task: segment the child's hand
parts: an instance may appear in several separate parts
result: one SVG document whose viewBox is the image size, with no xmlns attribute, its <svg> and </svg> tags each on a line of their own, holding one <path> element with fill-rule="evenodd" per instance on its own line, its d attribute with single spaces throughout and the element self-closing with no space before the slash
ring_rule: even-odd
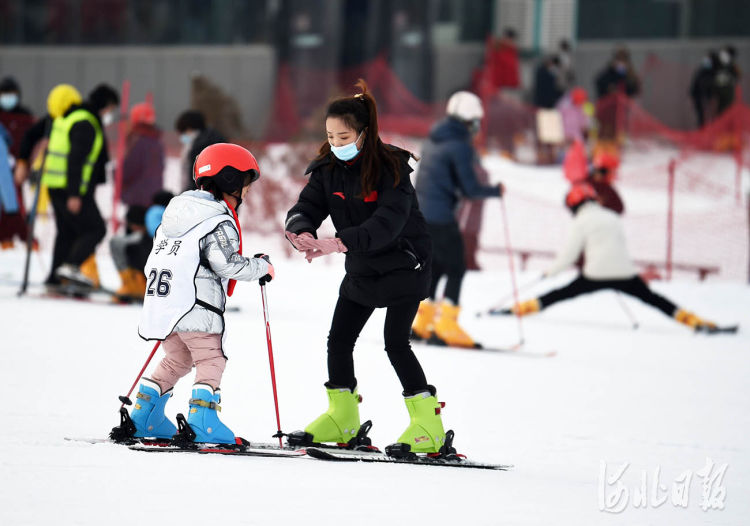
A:
<svg viewBox="0 0 750 526">
<path fill-rule="evenodd" d="M 273 265 L 271 264 L 270 257 L 265 254 L 259 253 L 254 255 L 255 258 L 260 258 L 265 260 L 268 264 L 268 273 L 259 279 L 260 285 L 264 285 L 272 280 L 275 276 L 275 271 Z"/>
</svg>

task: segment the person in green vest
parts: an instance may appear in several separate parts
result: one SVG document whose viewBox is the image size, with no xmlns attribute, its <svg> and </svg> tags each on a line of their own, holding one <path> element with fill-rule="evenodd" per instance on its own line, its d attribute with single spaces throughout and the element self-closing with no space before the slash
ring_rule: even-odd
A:
<svg viewBox="0 0 750 526">
<path fill-rule="evenodd" d="M 104 128 L 113 122 L 119 99 L 118 92 L 111 87 L 103 84 L 96 87 L 85 102 L 81 102 L 81 96 L 73 86 L 62 84 L 53 88 L 48 97 L 48 109 L 52 122 L 42 176 L 42 182 L 47 185 L 55 216 L 57 231 L 50 274 L 45 283 L 48 287 L 57 287 L 65 278 L 99 287 L 99 278 L 94 255 L 96 247 L 106 235 L 106 227 L 94 198 L 95 185 L 104 181 L 105 167 L 108 157 L 107 145 Z"/>
</svg>

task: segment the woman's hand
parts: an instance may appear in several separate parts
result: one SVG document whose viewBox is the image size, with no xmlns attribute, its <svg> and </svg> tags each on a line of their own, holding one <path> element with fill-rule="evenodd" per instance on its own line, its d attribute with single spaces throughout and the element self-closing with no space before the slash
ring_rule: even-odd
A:
<svg viewBox="0 0 750 526">
<path fill-rule="evenodd" d="M 346 252 L 347 248 L 339 238 L 314 239 L 313 237 L 301 239 L 299 235 L 297 238 L 298 248 L 305 251 L 305 258 L 310 262 L 315 258 L 329 254 Z"/>
<path fill-rule="evenodd" d="M 304 232 L 298 235 L 288 231 L 286 231 L 285 234 L 286 237 L 291 243 L 297 251 L 303 250 L 298 244 L 298 240 L 313 239 L 314 241 L 314 236 L 308 232 Z"/>
</svg>

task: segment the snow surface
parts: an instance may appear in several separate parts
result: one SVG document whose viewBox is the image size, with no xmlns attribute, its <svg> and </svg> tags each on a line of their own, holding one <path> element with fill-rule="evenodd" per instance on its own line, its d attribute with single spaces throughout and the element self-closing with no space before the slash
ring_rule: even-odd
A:
<svg viewBox="0 0 750 526">
<path fill-rule="evenodd" d="M 634 332 L 612 293 L 606 292 L 562 304 L 523 322 L 528 350 L 557 350 L 559 355 L 551 359 L 429 348 L 416 351 L 441 400 L 447 401 L 444 423 L 456 431 L 456 445 L 472 459 L 515 465 L 507 472 L 392 465 L 326 463 L 310 459 L 275 459 L 138 453 L 116 445 L 68 443 L 62 437 L 102 437 L 117 423 L 118 395 L 126 393 L 152 347 L 135 334 L 139 308 L 32 297 L 16 298 L 16 270 L 23 259 L 20 250 L 2 252 L 0 302 L 3 324 L 0 448 L 0 524 L 311 524 L 552 524 L 746 524 L 750 511 L 750 459 L 749 334 L 711 337 L 696 335 L 635 301 L 625 300 L 641 325 Z M 284 260 L 277 261 L 277 280 L 268 287 L 282 426 L 287 432 L 304 426 L 325 408 L 325 339 L 342 271 L 340 266 Z M 223 420 L 239 434 L 251 440 L 268 441 L 276 428 L 258 286 L 244 283 L 230 301 L 242 311 L 227 314 L 229 360 L 223 383 Z M 408 422 L 400 387 L 381 347 L 383 312 L 377 311 L 357 343 L 355 363 L 362 396 L 361 415 L 374 421 L 371 437 L 381 446 L 395 440 Z M 643 469 L 651 492 L 653 470 L 660 466 L 660 481 L 668 492 L 683 470 L 700 471 L 708 457 L 729 467 L 721 485 L 726 491 L 725 510 L 701 510 L 701 479 L 693 475 L 687 509 L 667 502 L 657 508 L 636 509 L 633 504 Z M 518 338 L 515 319 L 475 318 L 473 312 L 488 307 L 510 290 L 508 276 L 500 272 L 469 273 L 465 283 L 463 324 L 478 338 L 492 345 L 512 344 Z M 750 289 L 739 284 L 655 283 L 655 289 L 708 317 L 727 322 L 748 321 Z M 608 475 L 625 462 L 631 463 L 621 480 L 630 494 L 627 508 L 619 515 L 599 511 L 600 461 L 608 462 Z M 179 383 L 166 409 L 170 415 L 186 410 L 191 377 Z M 101 260 L 104 280 L 116 283 L 112 266 Z"/>
<path fill-rule="evenodd" d="M 615 294 L 604 292 L 560 304 L 522 322 L 529 351 L 558 350 L 554 359 L 419 347 L 416 352 L 445 406 L 444 423 L 455 431 L 457 448 L 474 460 L 515 465 L 508 472 L 375 464 L 336 464 L 308 459 L 278 459 L 138 453 L 116 445 L 67 442 L 63 437 L 103 437 L 118 421 L 118 395 L 126 394 L 153 345 L 137 337 L 138 307 L 39 298 L 54 231 L 51 220 L 42 217 L 37 231 L 44 253 L 33 257 L 30 295 L 16 298 L 23 259 L 22 249 L 0 252 L 0 372 L 0 474 L 0 525 L 245 524 L 249 525 L 414 524 L 498 525 L 503 524 L 741 525 L 750 523 L 750 387 L 749 286 L 716 278 L 700 283 L 687 273 L 670 283 L 653 282 L 654 289 L 708 319 L 745 325 L 737 336 L 699 336 L 633 299 L 624 300 L 641 326 L 634 331 Z M 268 288 L 282 427 L 286 432 L 302 428 L 325 409 L 326 337 L 343 270 L 340 256 L 321 258 L 311 264 L 278 256 L 289 252 L 281 237 L 265 238 L 250 234 L 245 239 L 246 252 L 267 251 L 273 255 L 278 277 Z M 271 441 L 276 427 L 259 290 L 256 284 L 240 284 L 230 303 L 242 309 L 227 315 L 226 352 L 230 358 L 224 378 L 222 418 L 236 433 L 255 441 Z M 527 168 L 491 156 L 485 163 L 494 179 L 506 183 L 509 221 L 515 247 L 551 249 L 559 245 L 570 218 L 559 205 L 566 188 L 559 169 Z M 395 440 L 409 423 L 399 384 L 382 349 L 383 311 L 376 311 L 356 346 L 355 365 L 363 401 L 360 415 L 374 421 L 371 437 L 381 447 Z M 511 296 L 505 255 L 480 254 L 485 271 L 469 273 L 463 285 L 461 322 L 474 337 L 493 347 L 518 342 L 518 324 L 514 318 L 477 318 L 473 315 Z M 634 184 L 623 176 L 622 188 L 629 212 L 626 225 L 633 255 L 663 256 L 662 220 L 651 238 L 641 235 L 664 199 L 663 187 Z M 697 475 L 709 458 L 728 471 L 710 489 L 725 492 L 723 509 L 702 510 L 702 479 Z M 571 273 L 544 284 L 529 286 L 549 260 L 532 259 L 530 270 L 518 277 L 524 299 L 570 279 Z M 502 246 L 500 206 L 485 206 L 482 245 Z M 692 475 L 686 508 L 671 503 L 674 481 L 689 469 Z M 186 412 L 192 375 L 179 382 L 167 413 Z M 104 284 L 116 288 L 118 281 L 104 242 L 97 253 Z M 629 492 L 622 513 L 601 511 L 600 492 L 617 504 L 618 482 Z M 728 260 L 747 251 L 733 241 L 723 250 L 703 250 L 712 260 Z M 602 482 L 599 469 L 604 461 L 610 478 L 627 462 L 625 473 L 610 485 Z M 646 477 L 646 508 L 638 508 L 643 473 Z M 109 188 L 102 187 L 98 196 L 106 216 Z M 653 476 L 658 467 L 660 488 L 655 488 Z"/>
</svg>

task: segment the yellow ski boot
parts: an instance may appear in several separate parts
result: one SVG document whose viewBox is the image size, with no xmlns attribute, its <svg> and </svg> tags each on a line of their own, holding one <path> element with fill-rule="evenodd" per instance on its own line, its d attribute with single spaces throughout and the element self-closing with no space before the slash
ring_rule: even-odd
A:
<svg viewBox="0 0 750 526">
<path fill-rule="evenodd" d="M 700 330 L 709 330 L 716 329 L 717 325 L 711 321 L 705 320 L 690 312 L 683 309 L 678 309 L 674 315 L 675 320 L 697 331 Z"/>
<path fill-rule="evenodd" d="M 92 282 L 92 287 L 96 288 L 100 288 L 100 282 L 97 264 L 95 254 L 91 254 L 79 267 L 81 273 Z"/>
<path fill-rule="evenodd" d="M 512 313 L 519 316 L 523 316 L 535 313 L 541 311 L 541 305 L 538 299 L 531 299 L 514 305 L 511 309 Z"/>
<path fill-rule="evenodd" d="M 419 305 L 418 311 L 413 323 L 411 337 L 415 340 L 429 340 L 433 333 L 434 329 L 434 324 L 437 307 L 431 300 L 424 300 Z"/>
<path fill-rule="evenodd" d="M 457 321 L 461 310 L 459 306 L 453 305 L 448 301 L 443 301 L 440 305 L 438 311 L 437 318 L 434 325 L 434 334 L 432 340 L 435 343 L 454 347 L 473 348 L 481 348 L 460 326 Z"/>
</svg>

